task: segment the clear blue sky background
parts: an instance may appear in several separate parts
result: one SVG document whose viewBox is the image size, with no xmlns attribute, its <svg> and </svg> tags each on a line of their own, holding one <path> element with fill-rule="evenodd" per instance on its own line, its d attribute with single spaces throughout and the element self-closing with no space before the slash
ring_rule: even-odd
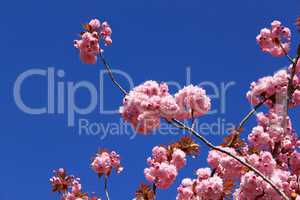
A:
<svg viewBox="0 0 300 200">
<path fill-rule="evenodd" d="M 52 200 L 59 197 L 51 192 L 48 180 L 53 168 L 64 167 L 77 176 L 81 177 L 84 190 L 103 194 L 102 186 L 97 177 L 89 168 L 90 159 L 97 149 L 103 147 L 116 150 L 122 155 L 125 171 L 120 175 L 112 175 L 110 181 L 111 199 L 131 199 L 139 183 L 144 181 L 143 170 L 146 165 L 146 158 L 150 155 L 153 145 L 171 143 L 180 137 L 171 135 L 139 136 L 132 141 L 126 136 L 110 136 L 101 141 L 99 136 L 79 136 L 77 127 L 67 127 L 67 115 L 29 115 L 21 111 L 16 105 L 13 98 L 13 86 L 17 76 L 28 69 L 53 67 L 64 70 L 66 74 L 62 82 L 88 80 L 98 87 L 100 64 L 92 66 L 83 65 L 78 58 L 77 51 L 71 46 L 81 28 L 81 24 L 95 17 L 109 21 L 113 29 L 113 45 L 104 52 L 113 67 L 128 72 L 136 85 L 148 79 L 163 81 L 177 81 L 183 86 L 185 82 L 185 67 L 192 66 L 192 82 L 196 84 L 205 81 L 211 81 L 218 85 L 222 82 L 236 81 L 236 85 L 228 90 L 226 101 L 226 113 L 202 117 L 201 122 L 214 122 L 218 118 L 224 118 L 229 122 L 237 123 L 250 107 L 245 97 L 250 82 L 261 76 L 269 74 L 287 64 L 286 58 L 274 59 L 260 52 L 254 39 L 261 27 L 268 26 L 273 19 L 279 19 L 285 24 L 292 27 L 294 47 L 299 38 L 292 24 L 299 13 L 300 4 L 298 0 L 281 1 L 277 0 L 237 0 L 227 1 L 205 0 L 155 0 L 107 1 L 101 0 L 69 1 L 47 0 L 43 1 L 33 0 L 22 1 L 10 0 L 1 2 L 0 11 L 1 65 L 0 104 L 1 108 L 0 161 L 0 200 L 37 199 Z M 22 94 L 25 101 L 35 106 L 45 106 L 47 95 L 47 86 L 44 78 L 29 79 L 24 85 Z M 176 195 L 176 188 L 183 177 L 192 177 L 196 168 L 205 166 L 207 148 L 202 145 L 200 158 L 188 160 L 188 166 L 181 171 L 173 187 L 166 191 L 158 191 L 158 199 L 174 199 Z M 122 99 L 120 93 L 105 78 L 105 109 L 118 109 Z M 116 115 L 101 115 L 96 110 L 89 115 L 76 117 L 100 123 L 119 122 L 120 117 Z M 77 104 L 83 106 L 89 102 L 88 92 L 82 91 L 76 97 Z M 209 134 L 209 139 L 216 143 L 222 141 L 222 136 Z M 220 108 L 220 99 L 213 101 L 213 108 Z M 247 127 L 246 134 L 255 122 L 254 118 Z M 293 119 L 299 119 L 298 112 Z M 299 130 L 300 125 L 294 127 Z"/>
</svg>

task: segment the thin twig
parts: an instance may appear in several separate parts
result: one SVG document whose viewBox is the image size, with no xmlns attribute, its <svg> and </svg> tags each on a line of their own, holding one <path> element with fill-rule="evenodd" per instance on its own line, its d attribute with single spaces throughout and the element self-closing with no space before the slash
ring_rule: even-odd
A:
<svg viewBox="0 0 300 200">
<path fill-rule="evenodd" d="M 243 128 L 245 124 L 250 118 L 257 110 L 259 108 L 264 104 L 267 99 L 265 99 L 253 107 L 241 121 L 239 124 L 238 130 L 244 129 Z"/>
<path fill-rule="evenodd" d="M 104 64 L 105 67 L 107 72 L 108 72 L 109 76 L 111 80 L 118 88 L 123 94 L 123 95 L 127 95 L 128 94 L 124 88 L 116 81 L 112 72 L 112 70 L 111 70 L 109 65 L 105 59 L 103 53 L 101 53 L 100 56 L 101 59 L 103 64 Z"/>
<path fill-rule="evenodd" d="M 238 128 L 235 129 L 235 134 L 232 139 L 227 146 L 230 147 L 232 147 L 237 139 L 241 133 L 244 127 L 244 126 L 246 123 L 255 112 L 266 102 L 267 98 L 264 99 L 259 103 L 252 108 L 241 121 L 239 124 Z"/>
<path fill-rule="evenodd" d="M 153 200 L 156 200 L 156 194 L 157 188 L 155 183 L 153 183 L 152 188 L 154 196 L 153 195 Z"/>
<path fill-rule="evenodd" d="M 294 64 L 295 63 L 292 57 L 291 57 L 283 46 L 280 40 L 279 42 L 278 40 L 279 44 L 280 48 L 281 48 L 285 55 L 292 64 Z"/>
<path fill-rule="evenodd" d="M 238 157 L 227 151 L 221 148 L 214 145 L 208 140 L 193 129 L 187 126 L 181 122 L 175 119 L 172 119 L 172 121 L 179 125 L 183 129 L 189 132 L 199 139 L 209 147 L 214 150 L 221 152 L 233 158 L 239 162 L 243 165 L 247 167 L 247 168 L 255 173 L 271 186 L 276 192 L 286 200 L 290 200 L 289 199 L 283 191 L 277 187 L 275 185 L 272 181 L 265 176 L 259 171 L 248 163 L 244 161 Z"/>
<path fill-rule="evenodd" d="M 194 110 L 192 108 L 191 112 L 192 120 L 192 127 L 191 125 L 192 129 L 195 129 L 196 121 L 194 114 Z"/>
<path fill-rule="evenodd" d="M 106 196 L 106 199 L 109 200 L 110 200 L 108 189 L 108 178 L 109 177 L 105 176 L 104 181 L 104 188 Z"/>
</svg>

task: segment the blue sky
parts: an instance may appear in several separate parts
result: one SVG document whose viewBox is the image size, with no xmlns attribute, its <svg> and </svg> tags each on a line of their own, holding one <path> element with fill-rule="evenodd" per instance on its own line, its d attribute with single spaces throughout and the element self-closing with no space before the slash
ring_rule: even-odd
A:
<svg viewBox="0 0 300 200">
<path fill-rule="evenodd" d="M 105 50 L 105 54 L 112 67 L 123 71 L 130 75 L 136 85 L 146 80 L 175 81 L 184 86 L 186 79 L 186 67 L 192 67 L 191 83 L 198 84 L 206 80 L 214 83 L 221 92 L 221 83 L 235 82 L 226 93 L 225 113 L 220 113 L 221 99 L 213 99 L 213 108 L 218 109 L 218 113 L 200 118 L 200 122 L 211 124 L 219 119 L 224 120 L 228 123 L 237 123 L 250 108 L 245 96 L 250 82 L 264 75 L 270 74 L 288 63 L 285 58 L 273 58 L 260 52 L 254 40 L 260 28 L 267 26 L 274 19 L 279 19 L 293 30 L 293 49 L 300 38 L 292 24 L 299 13 L 300 2 L 296 0 L 285 2 L 277 0 L 249 0 L 239 1 L 191 0 L 187 1 L 179 0 L 142 0 L 120 1 L 113 0 L 63 1 L 54 0 L 42 1 L 33 0 L 21 1 L 11 0 L 2 2 L 0 9 L 1 39 L 1 80 L 0 89 L 1 123 L 0 146 L 0 196 L 0 200 L 37 199 L 52 200 L 59 197 L 51 192 L 48 180 L 53 168 L 64 167 L 71 173 L 81 177 L 84 190 L 103 194 L 101 183 L 89 167 L 90 159 L 97 149 L 103 147 L 116 150 L 122 155 L 125 171 L 120 175 L 112 175 L 110 181 L 111 199 L 131 199 L 139 183 L 144 181 L 143 170 L 146 165 L 146 158 L 150 155 L 152 147 L 159 144 L 166 144 L 176 141 L 181 135 L 169 135 L 138 136 L 131 141 L 127 135 L 111 135 L 102 140 L 100 135 L 79 135 L 77 125 L 79 119 L 85 119 L 105 126 L 113 122 L 119 123 L 121 117 L 116 114 L 110 115 L 100 114 L 97 109 L 87 115 L 76 115 L 75 127 L 67 127 L 67 114 L 54 114 L 32 115 L 25 113 L 18 108 L 14 100 L 13 93 L 14 84 L 19 75 L 27 70 L 35 68 L 46 70 L 51 67 L 65 71 L 65 77 L 56 80 L 54 84 L 73 82 L 88 81 L 99 89 L 99 70 L 103 68 L 101 64 L 89 66 L 82 64 L 78 58 L 77 51 L 72 47 L 73 41 L 81 30 L 81 25 L 94 17 L 109 21 L 113 30 L 113 45 Z M 45 77 L 36 77 L 27 80 L 22 87 L 22 97 L 25 102 L 36 107 L 46 106 L 47 100 L 47 83 Z M 181 171 L 173 187 L 166 191 L 158 191 L 158 199 L 175 199 L 177 186 L 183 177 L 192 177 L 197 168 L 206 166 L 207 147 L 202 144 L 200 158 L 188 160 L 188 166 Z M 121 105 L 122 96 L 106 78 L 104 82 L 104 109 L 115 110 Z M 83 107 L 89 103 L 89 94 L 82 89 L 75 97 L 76 104 Z M 222 141 L 222 135 L 209 134 L 208 138 L 215 143 Z M 245 132 L 247 134 L 256 121 L 252 119 Z M 300 114 L 296 110 L 293 112 L 294 122 Z M 123 84 L 128 85 L 122 77 L 118 77 Z M 295 124 L 295 128 L 299 130 L 300 126 Z"/>
</svg>

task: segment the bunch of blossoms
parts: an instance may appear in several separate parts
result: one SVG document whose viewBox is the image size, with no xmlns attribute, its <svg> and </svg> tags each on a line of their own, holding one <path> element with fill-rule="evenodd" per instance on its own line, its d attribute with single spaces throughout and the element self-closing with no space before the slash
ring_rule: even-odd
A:
<svg viewBox="0 0 300 200">
<path fill-rule="evenodd" d="M 228 179 L 233 180 L 240 177 L 245 171 L 245 166 L 244 166 L 236 160 L 233 158 L 225 154 L 215 150 L 213 150 L 209 152 L 207 160 L 208 164 L 213 168 L 216 174 L 221 177 L 225 179 Z M 244 157 L 241 156 L 243 155 L 239 155 L 234 148 L 226 147 L 219 147 L 231 153 L 242 160 L 245 161 Z"/>
<path fill-rule="evenodd" d="M 290 198 L 299 200 L 300 192 L 298 181 L 300 157 L 300 153 L 295 149 L 299 142 L 287 116 L 287 109 L 298 105 L 300 101 L 299 70 L 300 46 L 296 59 L 292 59 L 288 54 L 291 38 L 290 30 L 282 25 L 279 21 L 273 21 L 271 29 L 263 29 L 257 37 L 257 41 L 263 51 L 275 56 L 281 56 L 286 55 L 293 64 L 288 70 L 280 70 L 272 76 L 262 78 L 251 84 L 250 90 L 247 94 L 248 99 L 255 106 L 232 133 L 229 138 L 234 140 L 227 141 L 221 146 L 215 146 L 193 129 L 178 121 L 201 116 L 210 110 L 210 100 L 203 89 L 192 85 L 185 87 L 173 96 L 168 91 L 168 86 L 154 81 L 148 81 L 137 87 L 128 93 L 116 82 L 104 57 L 102 60 L 112 80 L 125 96 L 120 112 L 125 120 L 133 125 L 137 132 L 147 133 L 158 127 L 162 118 L 182 129 L 187 130 L 213 149 L 208 156 L 208 162 L 213 169 L 200 169 L 196 172 L 198 176 L 196 180 L 184 179 L 178 189 L 178 200 L 222 200 L 232 191 L 235 179 L 239 184 L 232 197 L 237 200 L 250 200 L 261 199 L 265 200 Z M 184 141 L 167 147 L 159 146 L 153 148 L 152 157 L 148 159 L 148 167 L 144 171 L 147 180 L 155 186 L 152 190 L 147 186 L 141 186 L 137 193 L 136 200 L 152 200 L 156 198 L 155 187 L 166 189 L 174 182 L 179 170 L 186 164 L 186 155 L 190 153 L 189 148 L 199 147 L 194 143 Z M 239 135 L 243 129 L 243 125 L 249 118 L 262 105 L 267 105 L 270 113 L 257 115 L 259 124 L 249 136 L 249 145 L 241 141 Z M 109 154 L 105 154 L 101 160 L 102 165 L 95 171 L 99 174 L 109 175 Z M 89 49 L 96 49 L 91 55 L 97 55 L 97 46 L 92 42 Z M 93 28 L 88 28 L 91 35 L 95 32 Z M 83 56 L 81 60 L 85 61 Z"/>
<path fill-rule="evenodd" d="M 146 82 L 136 87 L 125 96 L 123 100 L 123 105 L 120 109 L 120 113 L 127 122 L 131 123 L 136 130 L 138 132 L 146 134 L 152 131 L 160 126 L 160 119 L 163 118 L 170 121 L 173 118 L 182 119 L 186 119 L 203 115 L 209 111 L 211 106 L 210 98 L 206 94 L 205 90 L 199 87 L 191 85 L 185 87 L 173 96 L 169 93 L 167 84 L 163 83 L 160 84 L 155 81 L 146 81 Z"/>
<path fill-rule="evenodd" d="M 123 167 L 121 166 L 120 159 L 120 155 L 118 155 L 115 151 L 109 152 L 106 150 L 99 150 L 97 154 L 94 157 L 91 164 L 91 168 L 99 175 L 100 178 L 103 175 L 107 176 L 106 177 L 110 175 L 112 170 L 115 169 L 117 173 L 121 173 L 123 171 Z"/>
<path fill-rule="evenodd" d="M 102 200 L 99 198 L 94 197 L 90 197 L 87 193 L 82 192 L 82 188 L 80 183 L 80 179 L 73 176 L 67 175 L 66 171 L 62 168 L 54 171 L 54 176 L 50 179 L 50 183 L 52 187 L 52 192 L 58 192 L 62 195 L 60 200 Z M 99 177 L 105 174 L 105 181 L 104 188 L 106 195 L 107 199 L 109 199 L 109 194 L 107 188 L 107 178 L 110 174 L 113 169 L 115 169 L 117 173 L 120 173 L 123 169 L 122 165 L 121 167 L 120 156 L 115 151 L 109 152 L 105 150 L 100 150 L 93 159 L 91 166 L 93 170 L 97 173 Z"/>
<path fill-rule="evenodd" d="M 281 22 L 276 20 L 271 23 L 271 27 L 270 29 L 266 28 L 262 29 L 256 39 L 262 51 L 267 52 L 274 56 L 281 56 L 285 55 L 288 50 L 289 52 L 290 46 L 291 36 L 291 32 L 289 28 L 282 26 Z"/>
<path fill-rule="evenodd" d="M 197 178 L 192 180 L 193 179 L 187 178 L 183 179 L 180 185 L 177 189 L 178 193 L 176 199 L 177 200 L 219 200 L 223 199 L 226 195 L 224 192 L 223 179 L 217 175 L 212 173 L 211 169 L 209 168 L 201 168 L 197 170 L 196 175 L 197 173 Z"/>
<path fill-rule="evenodd" d="M 248 162 L 261 171 L 264 175 L 272 180 L 275 185 L 279 188 L 287 195 L 294 198 L 297 197 L 297 193 L 299 192 L 299 186 L 298 179 L 297 175 L 293 174 L 287 170 L 282 169 L 277 164 L 271 153 L 266 151 L 262 151 L 258 154 L 253 154 L 248 156 Z M 258 177 L 254 172 L 248 172 L 241 177 L 241 182 L 239 188 L 235 191 L 233 196 L 235 200 L 254 199 L 258 198 L 264 200 L 280 200 L 283 198 L 278 195 L 276 191 L 260 177 Z"/>
<path fill-rule="evenodd" d="M 144 173 L 147 180 L 151 183 L 155 184 L 156 187 L 160 189 L 166 189 L 170 187 L 175 180 L 178 174 L 178 172 L 186 163 L 186 155 L 197 155 L 199 151 L 199 147 L 191 138 L 187 137 L 183 137 L 181 140 L 166 147 L 162 146 L 157 146 L 152 149 L 152 157 L 147 159 L 148 167 L 149 168 L 145 168 Z"/>
<path fill-rule="evenodd" d="M 287 112 L 287 109 L 299 105 L 299 61 L 300 53 L 299 48 L 297 58 L 292 60 L 288 54 L 288 48 L 289 44 L 283 42 L 279 39 L 275 39 L 276 47 L 281 48 L 281 54 L 279 50 L 269 51 L 273 56 L 286 55 L 293 64 L 286 70 L 280 70 L 273 76 L 265 77 L 256 82 L 251 84 L 251 90 L 246 94 L 251 103 L 257 105 L 263 103 L 267 105 L 269 109 L 267 113 L 258 112 L 257 117 L 258 126 L 254 127 L 248 136 L 249 146 L 245 145 L 243 154 L 248 163 L 249 163 L 261 172 L 268 178 L 281 190 L 290 198 L 300 200 L 299 177 L 300 154 L 296 149 L 299 145 L 299 141 Z M 279 200 L 283 198 L 260 177 L 252 171 L 242 174 L 240 185 L 235 191 L 233 196 L 235 200 L 253 199 L 271 200 Z M 281 28 L 276 31 L 288 37 L 290 41 L 290 34 L 287 28 Z M 278 28 L 280 23 L 276 21 L 272 26 Z M 263 28 L 262 32 L 266 31 Z"/>
<path fill-rule="evenodd" d="M 295 150 L 295 149 L 299 144 L 297 136 L 294 130 L 293 130 L 291 121 L 289 117 L 285 115 L 285 111 L 284 111 L 282 106 L 277 106 L 277 107 L 269 109 L 269 112 L 265 114 L 261 112 L 256 115 L 257 119 L 258 125 L 252 129 L 251 133 L 248 135 L 248 139 L 250 146 L 258 150 L 267 150 L 271 152 L 276 151 L 278 155 L 278 158 L 282 159 Z M 283 159 L 283 164 L 286 163 Z"/>
<path fill-rule="evenodd" d="M 105 46 L 111 45 L 112 41 L 111 37 L 112 31 L 108 23 L 103 21 L 102 25 L 98 19 L 92 19 L 88 24 L 84 25 L 85 31 L 80 34 L 80 39 L 74 41 L 74 46 L 78 49 L 79 49 L 80 58 L 84 63 L 89 64 L 93 64 L 97 62 L 97 56 L 103 51 L 100 46 L 100 40 L 104 41 Z"/>
<path fill-rule="evenodd" d="M 87 193 L 82 192 L 82 187 L 80 183 L 80 179 L 73 176 L 69 176 L 63 168 L 61 168 L 57 170 L 54 170 L 54 175 L 51 179 L 50 177 L 50 182 L 52 186 L 52 191 L 55 192 L 59 192 L 61 195 L 61 200 L 101 200 L 100 198 L 94 197 L 89 197 Z"/>
</svg>

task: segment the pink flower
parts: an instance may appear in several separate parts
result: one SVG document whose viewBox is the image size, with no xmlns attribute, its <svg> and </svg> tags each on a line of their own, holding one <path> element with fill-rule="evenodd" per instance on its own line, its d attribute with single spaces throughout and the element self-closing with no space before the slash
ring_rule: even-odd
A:
<svg viewBox="0 0 300 200">
<path fill-rule="evenodd" d="M 247 160 L 248 160 L 249 163 L 261 172 L 265 174 L 266 175 L 271 175 L 274 171 L 276 167 L 276 162 L 273 157 L 271 153 L 266 151 L 261 151 L 259 155 L 255 154 L 250 155 Z"/>
<path fill-rule="evenodd" d="M 197 177 L 198 175 L 198 180 L 201 181 L 205 179 L 208 179 L 210 176 L 211 178 L 212 172 L 210 168 L 200 168 L 196 171 Z"/>
<path fill-rule="evenodd" d="M 175 149 L 175 150 L 172 155 L 172 159 L 170 163 L 176 166 L 177 170 L 179 170 L 186 165 L 186 153 L 179 149 Z"/>
<path fill-rule="evenodd" d="M 184 178 L 186 179 L 183 179 L 180 185 L 177 189 L 178 194 L 176 198 L 176 200 L 193 200 L 195 199 L 195 195 L 193 189 L 195 183 L 196 182 L 188 178 Z"/>
<path fill-rule="evenodd" d="M 86 30 L 87 31 L 81 34 L 81 38 L 79 40 L 75 40 L 74 43 L 75 48 L 79 49 L 80 58 L 84 63 L 89 64 L 95 64 L 97 61 L 97 56 L 103 51 L 100 47 L 100 42 L 102 39 L 105 45 L 106 46 L 111 45 L 112 41 L 111 37 L 112 31 L 108 23 L 103 21 L 102 25 L 98 19 L 92 19 L 88 24 L 84 26 Z"/>
<path fill-rule="evenodd" d="M 177 168 L 172 164 L 166 163 L 168 162 L 165 162 L 161 163 L 154 163 L 153 166 L 150 167 L 145 169 L 144 172 L 146 178 L 149 182 L 154 183 L 156 184 L 157 188 L 164 189 L 165 189 L 169 188 L 174 181 L 177 176 L 178 172 L 177 173 Z"/>
<path fill-rule="evenodd" d="M 250 143 L 251 144 L 256 147 L 260 147 L 262 148 L 271 144 L 272 144 L 272 142 L 269 134 L 265 132 L 264 133 L 264 128 L 261 126 L 257 126 L 253 128 L 251 133 L 248 135 L 248 139 Z"/>
<path fill-rule="evenodd" d="M 90 26 L 92 31 L 94 31 L 98 32 L 100 30 L 101 26 L 101 24 L 99 20 L 97 19 L 92 19 L 89 23 L 88 25 Z"/>
<path fill-rule="evenodd" d="M 123 168 L 120 163 L 120 156 L 114 151 L 113 150 L 110 154 L 106 151 L 101 151 L 97 153 L 93 160 L 91 164 L 92 169 L 98 174 L 101 175 L 106 175 L 106 176 L 110 175 L 111 172 L 113 168 L 115 169 L 117 173 L 120 173 L 123 169 Z"/>
<path fill-rule="evenodd" d="M 168 87 L 165 83 L 160 84 L 155 81 L 146 81 L 146 82 L 136 87 L 131 91 L 126 96 L 123 101 L 123 105 L 120 109 L 120 112 L 124 119 L 132 124 L 136 131 L 142 133 L 146 133 L 150 132 L 159 127 L 160 123 L 160 117 L 170 118 L 175 115 L 178 110 L 178 106 L 173 98 L 168 92 Z"/>
<path fill-rule="evenodd" d="M 221 198 L 223 195 L 223 181 L 220 177 L 216 176 L 214 176 L 207 179 L 201 181 L 197 183 L 196 188 L 195 186 L 195 191 L 200 199 L 210 200 L 214 200 L 221 199 Z"/>
<path fill-rule="evenodd" d="M 288 81 L 290 75 L 288 74 L 287 70 L 280 70 L 273 75 L 274 76 L 269 76 L 261 78 L 256 82 L 252 82 L 250 86 L 250 90 L 248 91 L 246 96 L 251 104 L 256 105 L 262 101 L 266 99 L 265 104 L 267 104 L 270 108 L 276 105 L 276 104 L 281 105 L 283 105 L 285 98 L 287 94 L 286 91 L 287 91 Z"/>
<path fill-rule="evenodd" d="M 197 170 L 197 172 L 198 178 L 193 180 L 192 180 L 188 178 L 183 179 L 180 185 L 177 189 L 178 194 L 176 200 L 215 200 L 220 199 L 225 196 L 224 195 L 224 191 L 223 182 L 222 178 L 216 175 L 212 176 L 211 171 L 209 168 L 201 168 Z"/>
<path fill-rule="evenodd" d="M 154 183 L 158 188 L 165 189 L 169 188 L 176 178 L 179 170 L 186 164 L 186 153 L 182 150 L 178 148 L 173 149 L 174 144 L 167 147 L 159 146 L 157 146 L 152 149 L 152 156 L 147 159 L 148 166 L 149 167 L 144 169 L 144 173 L 145 177 L 149 182 Z"/>
<path fill-rule="evenodd" d="M 213 150 L 209 152 L 207 160 L 211 167 L 217 170 L 218 174 L 223 177 L 226 178 L 232 178 L 230 179 L 238 178 L 243 174 L 244 170 L 244 166 L 241 164 L 236 160 L 228 155 L 215 150 Z M 244 158 L 240 156 L 239 157 L 237 153 L 233 148 L 225 147 L 221 147 L 225 150 L 238 157 L 242 160 L 244 160 Z"/>
<path fill-rule="evenodd" d="M 289 163 L 292 171 L 295 174 L 299 174 L 300 172 L 300 153 L 296 151 L 295 151 L 291 154 Z"/>
<path fill-rule="evenodd" d="M 153 162 L 160 162 L 158 163 L 164 162 L 168 160 L 168 152 L 166 148 L 161 146 L 155 146 L 152 150 L 152 157 Z"/>
<path fill-rule="evenodd" d="M 211 102 L 209 97 L 206 95 L 206 91 L 201 88 L 197 86 L 189 85 L 180 90 L 175 94 L 175 98 L 180 110 L 176 116 L 176 118 L 180 119 L 184 119 L 191 118 L 193 113 L 194 117 L 200 116 L 206 113 L 210 110 L 211 106 Z"/>
<path fill-rule="evenodd" d="M 263 52 L 267 52 L 274 56 L 282 56 L 286 54 L 284 53 L 289 51 L 291 38 L 291 33 L 290 29 L 281 25 L 281 22 L 277 21 L 273 21 L 271 24 L 271 29 L 269 29 L 265 28 L 261 30 L 259 35 L 256 38 L 257 42 L 262 50 Z M 282 48 L 280 45 L 281 42 Z"/>
<path fill-rule="evenodd" d="M 96 32 L 91 33 L 89 32 L 85 32 L 81 37 L 81 39 L 79 40 L 75 40 L 75 42 L 74 46 L 79 49 L 80 53 L 80 59 L 84 62 L 88 64 L 92 64 L 96 63 L 97 59 L 97 56 L 100 52 L 99 40 L 98 33 Z"/>
</svg>

